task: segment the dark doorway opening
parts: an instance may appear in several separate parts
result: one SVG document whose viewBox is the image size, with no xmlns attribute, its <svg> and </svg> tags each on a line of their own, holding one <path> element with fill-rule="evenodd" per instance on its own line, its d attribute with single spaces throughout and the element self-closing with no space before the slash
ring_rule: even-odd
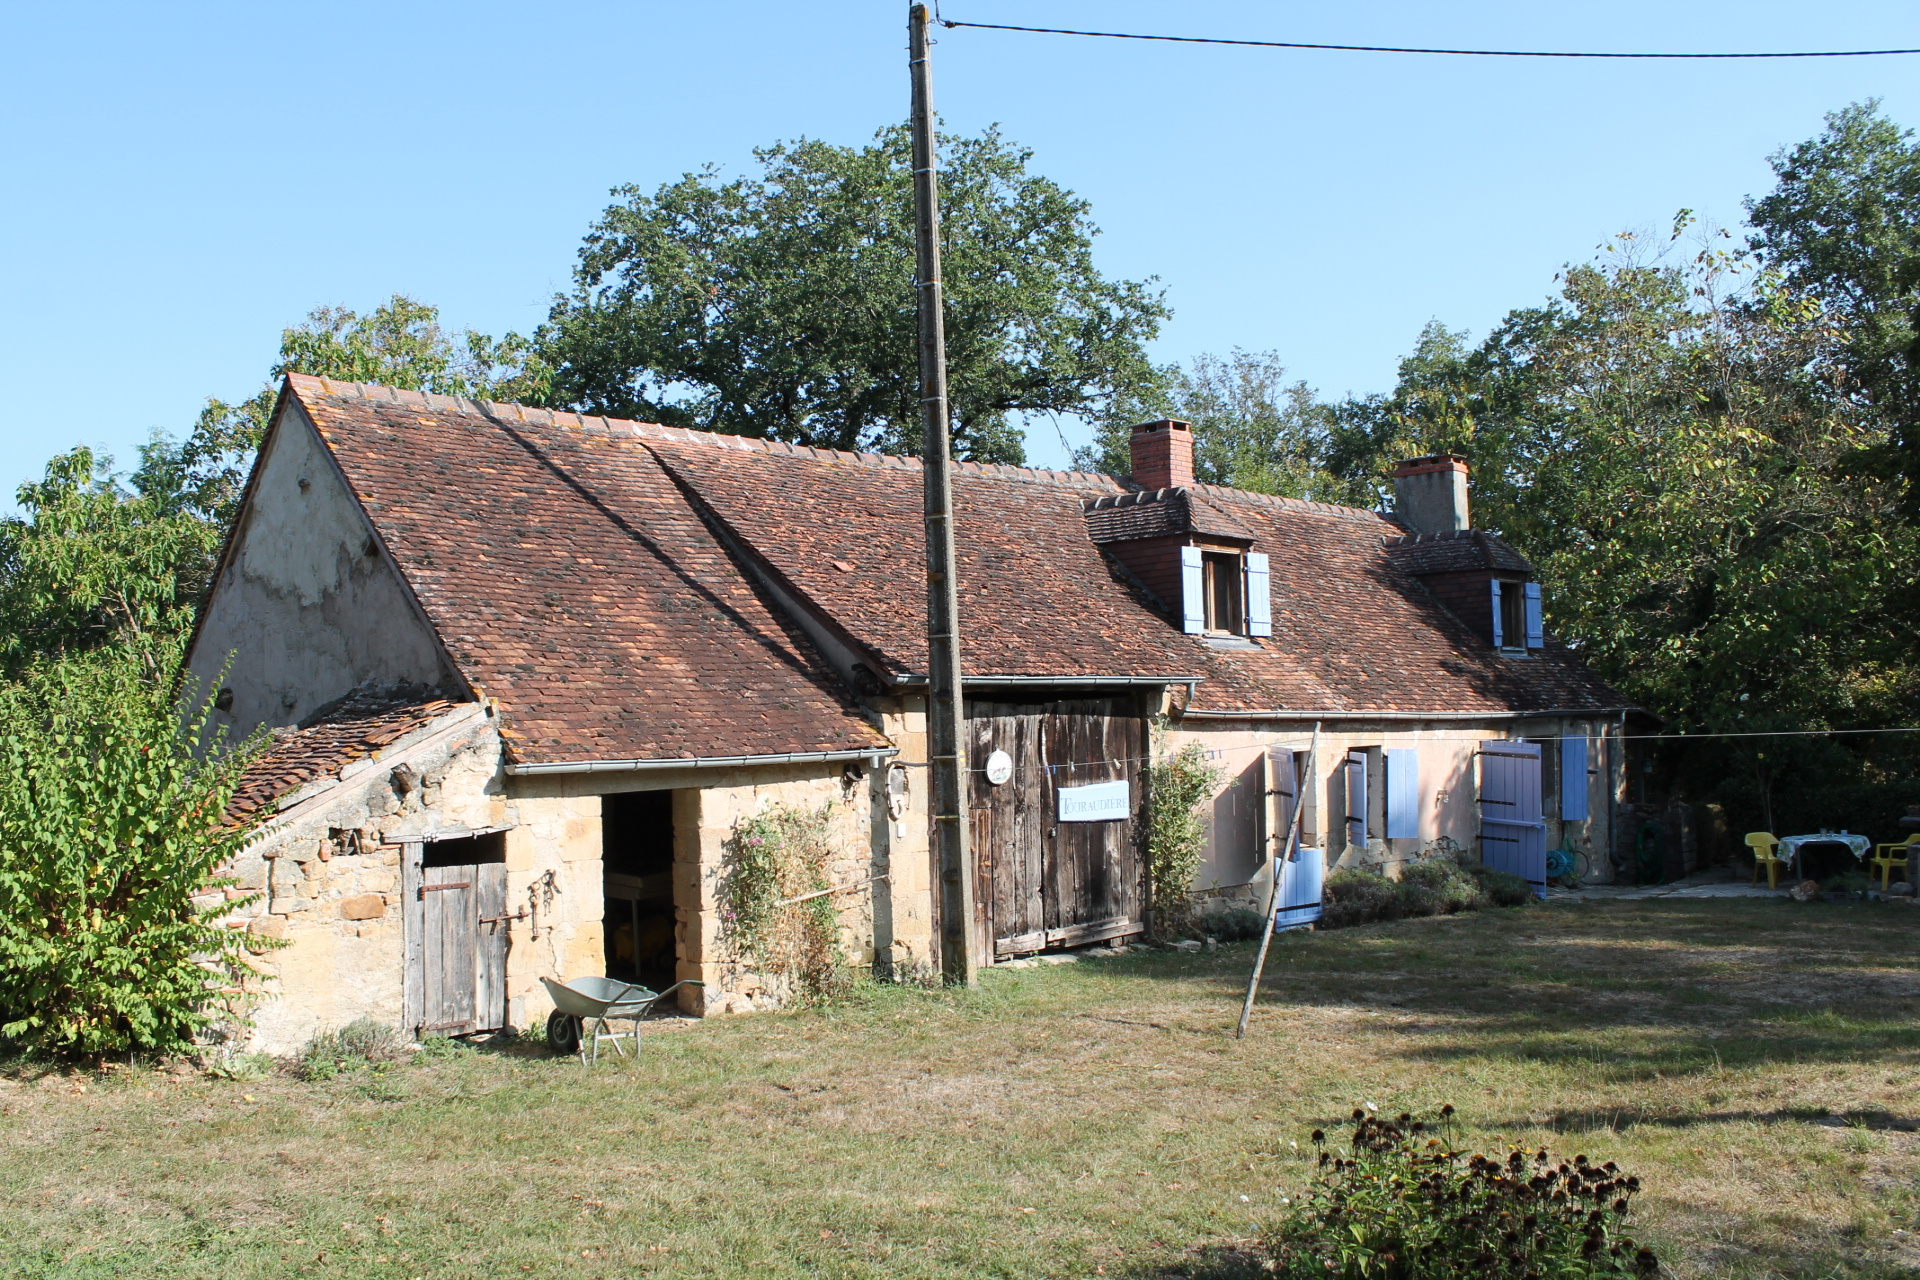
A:
<svg viewBox="0 0 1920 1280">
<path fill-rule="evenodd" d="M 496 832 L 486 834 L 432 841 L 423 844 L 422 865 L 426 867 L 444 867 L 501 863 L 505 861 L 505 832 Z"/>
<path fill-rule="evenodd" d="M 675 982 L 677 954 L 672 875 L 674 837 L 671 790 L 616 793 L 602 797 L 604 923 L 606 976 L 639 983 L 660 991 Z"/>
</svg>

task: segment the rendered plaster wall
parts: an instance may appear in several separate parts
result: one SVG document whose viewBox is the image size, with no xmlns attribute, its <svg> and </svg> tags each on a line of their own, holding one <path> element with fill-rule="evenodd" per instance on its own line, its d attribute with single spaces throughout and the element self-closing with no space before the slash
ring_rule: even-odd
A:
<svg viewBox="0 0 1920 1280">
<path fill-rule="evenodd" d="M 1480 737 L 1503 737 L 1505 732 L 1466 725 L 1386 722 L 1322 726 L 1314 778 L 1302 780 L 1306 801 L 1301 838 L 1304 846 L 1326 849 L 1329 867 L 1365 867 L 1395 876 L 1404 864 L 1432 851 L 1442 837 L 1467 850 L 1479 848 L 1475 750 Z M 1272 843 L 1286 834 L 1275 830 L 1277 812 L 1273 799 L 1262 794 L 1269 785 L 1263 758 L 1275 746 L 1306 753 L 1312 744 L 1312 728 L 1297 722 L 1231 723 L 1215 728 L 1196 721 L 1169 732 L 1166 747 L 1175 752 L 1194 742 L 1208 752 L 1208 762 L 1223 772 L 1209 811 L 1209 843 L 1194 890 L 1222 905 L 1240 905 L 1264 889 L 1263 873 Z M 1365 847 L 1349 846 L 1345 825 L 1345 777 L 1340 768 L 1351 749 L 1412 749 L 1418 754 L 1419 838 L 1385 840 L 1378 819 L 1372 822 Z M 1379 780 L 1375 778 L 1371 809 L 1384 806 Z"/>
<path fill-rule="evenodd" d="M 260 459 L 230 554 L 208 601 L 188 667 L 206 689 L 216 680 L 233 692 L 231 709 L 222 717 L 240 738 L 260 725 L 289 725 L 364 682 L 423 685 L 451 691 L 460 687 L 427 624 L 304 412 L 289 401 Z"/>
<path fill-rule="evenodd" d="M 201 897 L 201 902 L 257 900 L 234 908 L 224 923 L 257 939 L 250 949 L 255 975 L 245 983 L 253 1026 L 232 1028 L 235 1038 L 252 1052 L 294 1053 L 315 1036 L 363 1017 L 401 1028 L 404 945 L 399 879 L 400 842 L 425 832 L 488 829 L 513 821 L 498 782 L 499 741 L 490 721 L 463 711 L 392 745 L 377 759 L 348 765 L 349 780 L 307 797 L 274 821 L 226 869 L 239 885 Z M 418 781 L 397 784 L 392 767 L 404 759 Z M 437 742 L 441 727 L 461 726 Z"/>
</svg>

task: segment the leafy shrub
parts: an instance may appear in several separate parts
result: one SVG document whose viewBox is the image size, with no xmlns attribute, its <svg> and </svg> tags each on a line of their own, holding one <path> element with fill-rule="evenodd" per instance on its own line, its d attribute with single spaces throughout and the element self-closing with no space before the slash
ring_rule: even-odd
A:
<svg viewBox="0 0 1920 1280">
<path fill-rule="evenodd" d="M 845 995 L 852 985 L 839 943 L 839 922 L 826 871 L 833 858 L 828 807 L 815 812 L 776 804 L 757 816 L 737 824 L 729 846 L 734 864 L 727 883 L 728 923 L 738 949 L 752 954 L 761 971 L 787 978 L 801 997 L 816 998 Z"/>
<path fill-rule="evenodd" d="M 398 1030 L 367 1018 L 360 1018 L 334 1031 L 317 1034 L 299 1054 L 294 1065 L 294 1073 L 304 1079 L 325 1081 L 342 1072 L 360 1069 L 375 1063 L 394 1061 L 406 1052 L 406 1042 Z"/>
<path fill-rule="evenodd" d="M 1335 929 L 1379 921 L 1394 921 L 1404 915 L 1405 903 L 1395 882 L 1375 872 L 1358 869 L 1345 869 L 1328 876 L 1323 884 L 1321 929 Z"/>
<path fill-rule="evenodd" d="M 1208 824 L 1202 809 L 1224 776 L 1223 770 L 1207 764 L 1205 748 L 1193 743 L 1154 762 L 1150 775 L 1147 837 L 1149 920 L 1153 937 L 1164 940 L 1187 934 L 1193 918 L 1191 890 L 1206 844 Z"/>
<path fill-rule="evenodd" d="M 1436 1126 L 1404 1114 L 1391 1121 L 1354 1110 L 1350 1158 L 1322 1151 L 1312 1188 L 1296 1200 L 1266 1242 L 1267 1270 L 1283 1280 L 1430 1280 L 1466 1276 L 1538 1280 L 1542 1277 L 1652 1276 L 1660 1270 L 1654 1252 L 1621 1233 L 1641 1184 L 1610 1161 L 1594 1166 L 1584 1154 L 1556 1163 L 1545 1148 L 1530 1154 L 1514 1148 L 1504 1160 L 1460 1153 L 1450 1142 L 1452 1106 L 1445 1106 Z M 1315 1130 L 1312 1140 L 1322 1146 L 1326 1135 Z"/>
<path fill-rule="evenodd" d="M 88 1055 L 143 1050 L 167 1054 L 191 1049 L 196 1033 L 221 1014 L 236 1018 L 248 967 L 242 943 L 272 944 L 219 926 L 216 920 L 251 900 L 192 899 L 234 883 L 213 874 L 246 844 L 247 831 L 223 824 L 223 815 L 245 759 L 209 730 L 210 702 L 182 707 L 172 694 L 178 651 L 149 652 L 117 644 L 87 655 L 61 658 L 0 692 L 0 1034 L 43 1054 Z"/>
<path fill-rule="evenodd" d="M 1471 872 L 1484 893 L 1493 905 L 1501 907 L 1523 906 L 1534 900 L 1534 891 L 1532 886 L 1520 876 L 1480 865 Z"/>
<path fill-rule="evenodd" d="M 1413 863 L 1403 869 L 1400 882 L 1402 892 L 1407 901 L 1409 915 L 1451 914 L 1488 905 L 1488 898 L 1477 881 L 1454 860 L 1446 858 L 1430 858 Z M 1433 905 L 1431 910 L 1414 910 L 1416 895 Z"/>
<path fill-rule="evenodd" d="M 1234 908 L 1207 914 L 1196 923 L 1202 932 L 1219 940 L 1228 942 L 1258 939 L 1261 935 L 1266 920 L 1260 912 L 1245 908 Z"/>
</svg>

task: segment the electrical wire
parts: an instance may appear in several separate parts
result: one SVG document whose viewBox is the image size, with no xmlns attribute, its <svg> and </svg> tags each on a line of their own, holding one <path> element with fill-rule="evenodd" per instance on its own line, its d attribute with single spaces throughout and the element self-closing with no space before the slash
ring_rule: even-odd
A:
<svg viewBox="0 0 1920 1280">
<path fill-rule="evenodd" d="M 1731 60 L 1831 58 L 1910 55 L 1920 53 L 1920 48 L 1775 52 L 1617 52 L 1506 50 L 1427 47 L 1375 46 L 1162 35 L 1051 28 L 936 19 L 942 27 L 1153 41 L 1321 51 L 1490 57 L 1635 60 Z"/>
</svg>

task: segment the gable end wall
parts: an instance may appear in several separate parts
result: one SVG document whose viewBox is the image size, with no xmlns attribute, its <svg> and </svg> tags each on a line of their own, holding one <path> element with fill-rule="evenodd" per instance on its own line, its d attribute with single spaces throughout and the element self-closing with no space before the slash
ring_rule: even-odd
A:
<svg viewBox="0 0 1920 1280">
<path fill-rule="evenodd" d="M 218 678 L 231 653 L 233 663 L 221 683 L 234 693 L 231 711 L 224 718 L 238 736 L 259 726 L 291 725 L 363 682 L 423 685 L 453 693 L 463 688 L 433 632 L 304 411 L 289 399 L 265 447 L 231 548 L 205 606 L 188 667 L 205 686 Z"/>
</svg>

